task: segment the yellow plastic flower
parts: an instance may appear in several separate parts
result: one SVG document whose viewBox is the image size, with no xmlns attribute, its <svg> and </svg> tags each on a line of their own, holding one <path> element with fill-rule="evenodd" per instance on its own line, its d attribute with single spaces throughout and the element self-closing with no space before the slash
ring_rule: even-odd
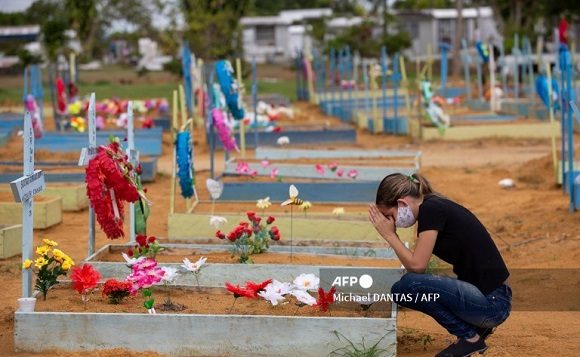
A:
<svg viewBox="0 0 580 357">
<path fill-rule="evenodd" d="M 268 208 L 271 206 L 270 197 L 268 197 L 261 199 L 257 200 L 257 205 L 256 203 L 257 208 L 261 209 L 263 210 Z"/>
<path fill-rule="evenodd" d="M 309 209 L 313 206 L 312 205 L 310 201 L 305 201 L 299 206 L 300 208 L 300 209 L 304 210 L 304 211 Z"/>
<path fill-rule="evenodd" d="M 332 214 L 338 217 L 340 217 L 345 214 L 345 209 L 342 207 L 338 207 L 333 209 Z"/>
<path fill-rule="evenodd" d="M 31 266 L 33 262 L 32 260 L 28 259 L 27 259 L 23 262 L 22 267 L 24 269 L 29 269 Z"/>
<path fill-rule="evenodd" d="M 36 254 L 41 255 L 39 256 L 43 256 L 45 255 L 50 251 L 51 247 L 47 245 L 41 245 L 43 246 L 38 246 L 36 250 Z"/>
<path fill-rule="evenodd" d="M 58 243 L 54 241 L 47 239 L 43 239 L 43 243 L 49 246 L 53 247 L 58 246 Z"/>
<path fill-rule="evenodd" d="M 65 252 L 64 254 L 60 249 L 53 249 L 53 251 L 52 251 L 54 259 L 60 262 L 64 260 L 66 256 Z"/>
<path fill-rule="evenodd" d="M 48 264 L 48 259 L 47 261 L 44 257 L 40 257 L 35 260 L 35 266 L 40 269 L 41 268 L 47 264 Z"/>
<path fill-rule="evenodd" d="M 69 270 L 74 264 L 74 263 L 70 258 L 66 260 L 65 259 L 61 266 L 63 270 Z"/>
</svg>

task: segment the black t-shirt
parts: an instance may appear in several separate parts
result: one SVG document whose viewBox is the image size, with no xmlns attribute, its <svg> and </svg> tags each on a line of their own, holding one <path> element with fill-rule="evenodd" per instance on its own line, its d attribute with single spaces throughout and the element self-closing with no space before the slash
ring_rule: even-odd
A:
<svg viewBox="0 0 580 357">
<path fill-rule="evenodd" d="M 429 230 L 434 230 L 438 231 L 436 242 L 434 247 L 433 254 L 453 266 L 453 271 L 459 280 L 468 282 L 476 286 L 484 294 L 488 294 L 500 286 L 508 278 L 509 272 L 493 240 L 481 222 L 466 208 L 446 198 L 434 195 L 425 196 L 423 203 L 419 206 L 418 223 L 418 233 Z"/>
</svg>

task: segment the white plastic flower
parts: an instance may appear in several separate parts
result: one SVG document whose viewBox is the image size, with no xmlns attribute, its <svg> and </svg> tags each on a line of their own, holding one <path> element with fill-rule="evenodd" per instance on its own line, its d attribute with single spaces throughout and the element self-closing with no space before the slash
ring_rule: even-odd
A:
<svg viewBox="0 0 580 357">
<path fill-rule="evenodd" d="M 277 304 L 285 300 L 284 296 L 272 288 L 270 283 L 263 291 L 262 291 L 258 293 L 258 295 L 266 300 L 267 300 L 274 306 L 279 305 Z"/>
<path fill-rule="evenodd" d="M 123 251 L 122 255 L 126 262 L 129 267 L 130 267 L 135 264 L 144 259 L 146 258 L 143 256 L 138 258 L 134 258 L 130 257 L 125 253 Z"/>
<path fill-rule="evenodd" d="M 290 294 L 294 296 L 300 302 L 307 305 L 311 306 L 315 304 L 316 304 L 317 300 L 306 291 L 297 289 L 290 292 Z"/>
<path fill-rule="evenodd" d="M 275 279 L 272 282 L 266 286 L 266 289 L 271 289 L 278 293 L 282 295 L 286 295 L 290 293 L 293 289 L 293 288 L 292 284 L 285 282 L 281 282 Z"/>
<path fill-rule="evenodd" d="M 209 220 L 209 224 L 215 228 L 215 229 L 219 229 L 223 224 L 227 223 L 227 219 L 225 217 L 219 216 L 215 216 L 211 215 Z"/>
<path fill-rule="evenodd" d="M 257 205 L 256 203 L 257 208 L 262 209 L 266 209 L 270 207 L 271 206 L 270 197 L 268 197 L 261 199 L 257 200 Z"/>
<path fill-rule="evenodd" d="M 345 209 L 342 207 L 338 207 L 333 209 L 332 214 L 338 217 L 343 216 L 345 213 Z"/>
<path fill-rule="evenodd" d="M 277 139 L 277 144 L 281 146 L 284 145 L 288 145 L 290 142 L 290 140 L 288 136 L 282 136 Z"/>
<path fill-rule="evenodd" d="M 177 270 L 176 268 L 164 266 L 160 268 L 166 273 L 163 276 L 162 281 L 164 284 L 168 284 L 173 282 L 177 276 Z"/>
<path fill-rule="evenodd" d="M 183 258 L 183 264 L 180 266 L 191 272 L 197 273 L 202 267 L 206 263 L 207 259 L 206 257 L 201 257 L 197 262 L 193 263 L 187 258 Z"/>
<path fill-rule="evenodd" d="M 301 210 L 305 211 L 311 208 L 312 206 L 311 202 L 309 201 L 305 201 L 299 206 Z"/>
<path fill-rule="evenodd" d="M 295 278 L 293 283 L 296 288 L 297 289 L 306 291 L 309 290 L 316 290 L 319 288 L 320 280 L 316 275 L 312 274 L 302 274 Z"/>
</svg>

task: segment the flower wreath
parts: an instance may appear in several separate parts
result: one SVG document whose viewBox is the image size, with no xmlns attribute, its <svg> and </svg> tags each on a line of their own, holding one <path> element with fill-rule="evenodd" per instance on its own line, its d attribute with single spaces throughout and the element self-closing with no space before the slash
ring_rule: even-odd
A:
<svg viewBox="0 0 580 357">
<path fill-rule="evenodd" d="M 179 182 L 181 189 L 181 195 L 185 198 L 191 198 L 194 193 L 193 187 L 195 183 L 193 179 L 194 175 L 192 163 L 192 153 L 190 135 L 190 131 L 182 131 L 177 134 L 176 145 L 176 157 L 177 161 Z"/>
<path fill-rule="evenodd" d="M 227 105 L 234 118 L 241 121 L 244 117 L 244 110 L 239 91 L 239 85 L 233 76 L 234 71 L 229 61 L 221 60 L 216 63 L 215 66 L 217 77 L 221 90 L 225 97 Z"/>
<path fill-rule="evenodd" d="M 214 121 L 214 125 L 218 134 L 218 136 L 225 150 L 229 152 L 234 151 L 239 151 L 236 141 L 235 137 L 231 135 L 231 131 L 226 121 L 226 115 L 219 109 L 212 109 L 212 117 Z"/>
<path fill-rule="evenodd" d="M 145 199 L 143 192 L 138 190 L 132 178 L 134 170 L 132 166 L 128 161 L 128 157 L 122 152 L 118 140 L 107 145 L 98 147 L 96 156 L 90 160 L 86 170 L 87 195 L 94 210 L 98 222 L 109 239 L 116 239 L 124 236 L 123 225 L 123 201 L 131 202 L 135 202 L 142 197 Z"/>
</svg>

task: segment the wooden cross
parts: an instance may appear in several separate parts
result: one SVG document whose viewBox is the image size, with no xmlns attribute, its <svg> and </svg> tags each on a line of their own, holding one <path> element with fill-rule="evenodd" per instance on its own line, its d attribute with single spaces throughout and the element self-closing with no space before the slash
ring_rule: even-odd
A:
<svg viewBox="0 0 580 357">
<path fill-rule="evenodd" d="M 34 195 L 41 192 L 45 189 L 45 182 L 43 170 L 34 170 L 34 136 L 30 112 L 26 111 L 24 118 L 24 132 L 23 136 L 24 140 L 23 171 L 23 176 L 15 180 L 10 183 L 15 201 L 23 203 L 22 214 L 22 261 L 33 258 L 33 207 Z M 23 269 L 22 274 L 22 297 L 32 297 L 32 271 L 29 269 Z"/>
<path fill-rule="evenodd" d="M 81 166 L 87 166 L 90 160 L 95 157 L 97 152 L 96 137 L 96 120 L 95 97 L 95 93 L 93 92 L 90 97 L 88 115 L 88 135 L 89 143 L 88 147 L 82 149 L 78 165 Z M 89 257 L 95 252 L 95 215 L 94 208 L 89 204 L 89 221 L 88 254 Z"/>
</svg>

